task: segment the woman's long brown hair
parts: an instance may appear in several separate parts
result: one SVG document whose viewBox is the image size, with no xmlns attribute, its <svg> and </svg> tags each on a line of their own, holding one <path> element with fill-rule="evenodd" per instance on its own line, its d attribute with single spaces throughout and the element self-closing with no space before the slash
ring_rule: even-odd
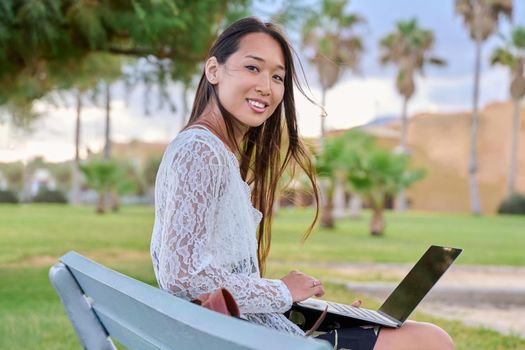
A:
<svg viewBox="0 0 525 350">
<path fill-rule="evenodd" d="M 219 100 L 214 86 L 210 84 L 203 73 L 200 80 L 187 127 L 197 122 L 211 100 L 215 100 L 224 119 L 230 144 L 235 145 L 240 156 L 240 170 L 242 178 L 252 187 L 251 199 L 255 208 L 262 212 L 263 218 L 259 226 L 257 235 L 258 247 L 258 260 L 261 276 L 264 274 L 266 259 L 269 253 L 271 241 L 271 228 L 275 195 L 279 180 L 288 166 L 291 167 L 292 178 L 298 165 L 309 177 L 313 190 L 316 206 L 315 217 L 303 236 L 303 241 L 308 237 L 317 221 L 319 212 L 319 194 L 314 171 L 309 153 L 299 138 L 293 88 L 294 82 L 299 91 L 314 103 L 305 93 L 300 85 L 295 71 L 291 47 L 287 40 L 278 27 L 271 23 L 265 23 L 254 17 L 249 17 L 240 20 L 229 26 L 218 38 L 210 50 L 208 57 L 215 57 L 220 64 L 224 64 L 230 55 L 237 51 L 241 38 L 250 33 L 266 33 L 278 42 L 283 52 L 285 63 L 284 94 L 283 99 L 274 112 L 261 126 L 250 128 L 240 145 L 236 143 L 234 135 L 234 124 L 236 119 L 223 106 Z M 282 148 L 287 146 L 285 153 L 281 152 Z M 286 136 L 282 137 L 285 130 Z"/>
</svg>

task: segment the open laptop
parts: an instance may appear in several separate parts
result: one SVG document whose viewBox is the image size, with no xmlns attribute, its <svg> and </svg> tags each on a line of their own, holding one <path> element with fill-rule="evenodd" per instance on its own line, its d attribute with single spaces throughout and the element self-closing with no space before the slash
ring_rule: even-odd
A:
<svg viewBox="0 0 525 350">
<path fill-rule="evenodd" d="M 361 321 L 365 323 L 378 324 L 384 326 L 396 328 L 400 327 L 416 307 L 454 261 L 462 251 L 463 249 L 437 246 L 434 245 L 429 248 L 377 311 L 313 298 L 295 304 L 294 309 L 299 310 L 303 309 L 314 310 L 321 312 L 327 308 L 328 313 L 327 318 L 331 315 L 341 319 L 340 315 L 357 324 Z"/>
</svg>

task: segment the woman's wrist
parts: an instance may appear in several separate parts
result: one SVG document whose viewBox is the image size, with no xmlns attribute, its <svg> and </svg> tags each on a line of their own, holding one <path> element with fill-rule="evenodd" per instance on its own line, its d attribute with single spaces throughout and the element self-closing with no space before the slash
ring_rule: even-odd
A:
<svg viewBox="0 0 525 350">
<path fill-rule="evenodd" d="M 278 282 L 281 293 L 283 296 L 283 300 L 286 304 L 287 306 L 287 310 L 291 307 L 293 303 L 293 299 L 292 294 L 288 287 L 284 281 L 280 279 L 281 280 L 277 280 Z"/>
</svg>

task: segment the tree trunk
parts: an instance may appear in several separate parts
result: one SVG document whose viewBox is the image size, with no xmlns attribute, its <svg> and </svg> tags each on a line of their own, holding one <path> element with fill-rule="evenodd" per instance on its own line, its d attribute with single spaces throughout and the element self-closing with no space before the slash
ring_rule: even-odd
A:
<svg viewBox="0 0 525 350">
<path fill-rule="evenodd" d="M 105 140 L 104 155 L 104 159 L 109 160 L 111 159 L 111 96 L 110 83 L 106 82 L 106 107 L 105 130 Z M 114 212 L 117 212 L 119 208 L 119 198 L 116 190 L 112 190 L 105 194 L 104 195 L 104 200 L 107 195 L 109 197 L 111 210 Z"/>
<path fill-rule="evenodd" d="M 324 138 L 325 136 L 326 118 L 323 112 L 320 119 L 321 123 L 320 138 L 320 148 L 321 152 L 323 148 Z M 323 108 L 325 108 L 326 98 L 326 89 L 324 88 L 322 88 L 322 98 L 321 103 Z"/>
<path fill-rule="evenodd" d="M 120 203 L 118 194 L 116 190 L 112 190 L 110 193 L 111 206 L 111 210 L 114 212 L 118 212 L 120 207 Z"/>
<path fill-rule="evenodd" d="M 188 101 L 189 83 L 183 83 L 182 100 L 182 105 L 183 109 L 181 119 L 181 124 L 182 124 L 180 129 L 182 130 L 189 120 L 189 115 L 190 113 Z"/>
<path fill-rule="evenodd" d="M 340 219 L 344 217 L 345 213 L 345 185 L 343 180 L 338 177 L 335 178 L 333 201 L 333 208 L 334 206 L 333 213 L 334 219 Z"/>
<path fill-rule="evenodd" d="M 75 205 L 80 204 L 80 163 L 79 152 L 80 146 L 81 124 L 81 118 L 82 102 L 81 93 L 78 89 L 76 99 L 77 99 L 76 114 L 75 137 L 75 158 L 72 167 L 71 197 L 71 203 Z"/>
<path fill-rule="evenodd" d="M 514 98 L 514 106 L 512 127 L 511 134 L 511 153 L 509 167 L 509 171 L 507 181 L 507 197 L 512 196 L 515 192 L 515 183 L 517 168 L 517 161 L 518 143 L 520 124 L 520 102 L 518 98 Z"/>
<path fill-rule="evenodd" d="M 385 224 L 384 215 L 384 211 L 382 207 L 373 207 L 372 210 L 372 216 L 370 224 L 370 232 L 372 236 L 383 236 L 384 234 Z"/>
<path fill-rule="evenodd" d="M 476 52 L 475 59 L 474 84 L 473 93 L 473 106 L 471 119 L 470 159 L 468 168 L 469 178 L 471 213 L 475 215 L 481 215 L 481 208 L 477 178 L 477 145 L 478 123 L 478 111 L 479 91 L 481 62 L 481 48 L 482 42 L 480 30 L 480 19 L 479 21 L 480 11 L 479 6 L 474 6 L 474 23 Z"/>
<path fill-rule="evenodd" d="M 404 96 L 403 102 L 401 118 L 401 125 L 400 148 L 400 153 L 404 155 L 408 155 L 407 138 L 407 118 L 408 118 L 407 114 L 408 98 Z M 407 210 L 407 206 L 406 199 L 405 189 L 401 189 L 397 195 L 396 202 L 396 211 L 403 212 Z"/>
<path fill-rule="evenodd" d="M 352 193 L 352 195 L 349 202 L 350 212 L 350 218 L 353 219 L 359 219 L 361 216 L 362 203 L 362 199 L 360 195 L 356 193 Z"/>
<path fill-rule="evenodd" d="M 147 189 L 147 195 L 149 204 L 153 206 L 155 205 L 155 187 L 153 186 L 149 186 Z"/>
<path fill-rule="evenodd" d="M 407 135 L 406 137 L 407 131 L 407 114 L 408 98 L 404 96 L 403 101 L 401 117 L 401 127 L 400 146 L 400 150 L 402 154 L 407 154 Z"/>
<path fill-rule="evenodd" d="M 98 199 L 96 209 L 96 213 L 99 214 L 104 214 L 105 212 L 106 192 L 104 191 L 99 191 Z"/>
<path fill-rule="evenodd" d="M 105 133 L 104 159 L 110 159 L 111 155 L 111 120 L 110 116 L 111 112 L 111 101 L 110 84 L 108 81 L 106 84 L 106 92 L 105 90 L 106 96 L 106 104 Z"/>
<path fill-rule="evenodd" d="M 333 210 L 333 197 L 331 191 L 326 191 L 325 193 L 325 197 L 323 201 L 324 206 L 323 204 L 321 215 L 321 223 L 322 227 L 331 229 L 335 227 L 334 221 Z"/>
<path fill-rule="evenodd" d="M 319 192 L 321 203 L 321 225 L 326 228 L 334 228 L 334 220 L 332 210 L 333 209 L 332 202 L 332 196 L 327 193 L 326 185 L 324 179 L 319 180 Z M 322 154 L 324 146 L 325 128 L 325 117 L 321 114 L 321 130 L 319 142 L 319 153 Z M 326 90 L 324 87 L 322 90 L 322 105 L 324 109 L 326 97 Z"/>
</svg>

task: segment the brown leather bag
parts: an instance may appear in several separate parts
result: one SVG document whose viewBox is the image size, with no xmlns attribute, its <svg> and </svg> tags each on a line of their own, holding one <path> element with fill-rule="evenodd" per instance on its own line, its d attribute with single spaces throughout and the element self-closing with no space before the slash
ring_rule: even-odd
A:
<svg viewBox="0 0 525 350">
<path fill-rule="evenodd" d="M 237 304 L 231 293 L 226 288 L 219 288 L 213 292 L 204 294 L 190 301 L 191 302 L 211 310 L 227 315 L 239 318 L 240 316 L 240 312 Z M 310 336 L 313 332 L 317 330 L 325 318 L 328 306 L 321 314 L 311 328 L 306 332 L 305 336 Z"/>
<path fill-rule="evenodd" d="M 240 313 L 239 308 L 233 296 L 226 288 L 220 288 L 212 292 L 204 294 L 190 301 L 196 304 L 211 310 L 227 315 L 235 317 L 240 317 Z"/>
</svg>

